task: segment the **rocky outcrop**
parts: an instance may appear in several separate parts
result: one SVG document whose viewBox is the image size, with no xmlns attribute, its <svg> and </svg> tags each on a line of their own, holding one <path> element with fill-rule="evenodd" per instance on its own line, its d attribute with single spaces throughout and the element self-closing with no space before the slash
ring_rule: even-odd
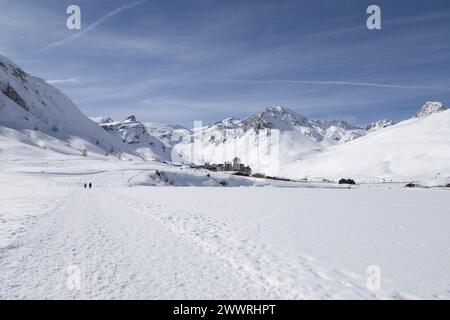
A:
<svg viewBox="0 0 450 320">
<path fill-rule="evenodd" d="M 428 116 L 434 113 L 441 112 L 447 110 L 447 108 L 440 102 L 426 102 L 421 108 L 415 115 L 416 118 L 420 118 Z"/>
<path fill-rule="evenodd" d="M 29 111 L 29 108 L 23 98 L 17 93 L 15 89 L 8 84 L 6 87 L 6 89 L 2 91 L 6 96 L 12 100 L 18 105 L 27 111 Z"/>
</svg>

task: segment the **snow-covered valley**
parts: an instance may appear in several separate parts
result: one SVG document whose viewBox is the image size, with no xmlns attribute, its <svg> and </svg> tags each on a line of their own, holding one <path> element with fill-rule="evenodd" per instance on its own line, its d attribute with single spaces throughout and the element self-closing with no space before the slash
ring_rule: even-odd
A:
<svg viewBox="0 0 450 320">
<path fill-rule="evenodd" d="M 106 116 L 89 119 L 61 92 L 42 80 L 26 73 L 10 61 L 0 56 L 0 298 L 167 299 L 355 299 L 450 298 L 450 161 L 450 112 L 441 103 L 427 102 L 414 117 L 396 124 L 387 119 L 359 127 L 337 120 L 326 121 L 311 120 L 287 108 L 272 106 L 243 120 L 232 118 L 189 130 L 180 126 L 140 122 L 134 115 L 117 122 Z M 253 169 L 254 175 L 236 170 L 207 170 L 205 162 L 220 163 L 229 161 L 236 156 Z M 379 269 L 380 288 L 367 287 L 373 265 Z M 340 178 L 356 178 L 356 184 L 337 184 Z"/>
<path fill-rule="evenodd" d="M 84 157 L 73 157 L 62 159 L 14 159 L 1 168 L 0 280 L 0 298 L 163 298 L 200 299 L 340 298 L 450 298 L 449 261 L 450 197 L 445 189 L 408 189 L 396 184 L 358 186 L 353 188 L 340 188 L 335 185 L 284 183 L 255 187 L 226 188 L 222 187 L 154 187 L 129 185 L 135 177 L 156 170 L 175 170 L 157 162 L 92 160 Z M 379 291 L 371 291 L 366 287 L 367 269 L 371 265 L 380 266 L 383 285 Z M 68 284 L 73 268 L 80 271 L 79 287 L 73 288 Z M 84 182 L 93 182 L 93 190 L 83 188 Z"/>
</svg>

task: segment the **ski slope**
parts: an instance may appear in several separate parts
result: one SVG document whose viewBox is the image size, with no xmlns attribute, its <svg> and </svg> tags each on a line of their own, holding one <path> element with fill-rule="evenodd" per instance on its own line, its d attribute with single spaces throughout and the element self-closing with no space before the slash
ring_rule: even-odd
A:
<svg viewBox="0 0 450 320">
<path fill-rule="evenodd" d="M 353 298 L 357 299 L 450 298 L 449 248 L 450 198 L 446 189 L 406 189 L 396 184 L 359 186 L 352 189 L 301 183 L 234 188 L 214 187 L 171 187 L 133 185 L 134 178 L 155 170 L 176 170 L 169 166 L 155 162 L 102 160 L 75 156 L 59 159 L 18 157 L 0 169 L 0 298 L 67 299 L 77 298 L 86 299 L 273 299 L 333 299 Z M 371 265 L 378 265 L 382 272 L 382 289 L 376 292 L 366 289 L 367 269 Z M 84 182 L 93 182 L 94 188 L 88 191 L 83 188 Z M 71 281 L 76 274 L 81 275 L 75 289 Z"/>
</svg>

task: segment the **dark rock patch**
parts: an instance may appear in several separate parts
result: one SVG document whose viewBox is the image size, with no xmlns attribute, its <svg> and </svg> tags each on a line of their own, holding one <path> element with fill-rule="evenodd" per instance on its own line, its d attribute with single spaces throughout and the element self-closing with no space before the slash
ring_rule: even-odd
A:
<svg viewBox="0 0 450 320">
<path fill-rule="evenodd" d="M 5 91 L 2 92 L 6 95 L 6 96 L 12 100 L 18 105 L 27 111 L 29 111 L 29 108 L 24 100 L 15 90 L 15 89 L 8 84 L 8 85 Z"/>
</svg>

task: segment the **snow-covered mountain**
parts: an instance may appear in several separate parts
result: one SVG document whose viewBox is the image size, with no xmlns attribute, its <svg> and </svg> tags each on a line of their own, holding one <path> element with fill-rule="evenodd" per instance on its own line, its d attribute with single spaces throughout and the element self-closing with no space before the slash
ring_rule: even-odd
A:
<svg viewBox="0 0 450 320">
<path fill-rule="evenodd" d="M 288 164 L 281 170 L 281 174 L 291 177 L 316 179 L 320 178 L 337 179 L 345 177 L 354 178 L 360 181 L 369 181 L 374 180 L 379 181 L 388 180 L 407 181 L 414 179 L 423 181 L 439 176 L 450 177 L 450 112 L 441 103 L 433 102 L 428 102 L 420 110 L 416 116 L 384 129 L 373 132 L 359 139 L 343 144 L 334 146 L 319 154 L 314 155 L 306 159 Z"/>
<path fill-rule="evenodd" d="M 383 120 L 359 127 L 351 125 L 343 121 L 333 120 L 329 121 L 311 120 L 289 109 L 278 106 L 267 107 L 264 111 L 242 120 L 231 118 L 202 127 L 194 129 L 191 135 L 185 138 L 183 142 L 174 146 L 174 150 L 185 160 L 200 164 L 205 162 L 220 163 L 239 157 L 244 164 L 250 165 L 254 172 L 261 172 L 293 178 L 320 178 L 333 179 L 346 176 L 366 180 L 370 179 L 374 180 L 393 179 L 402 180 L 415 177 L 419 179 L 433 177 L 440 173 L 450 174 L 450 122 L 448 109 L 439 102 L 427 102 L 419 111 L 414 118 L 395 124 L 390 120 Z"/>
<path fill-rule="evenodd" d="M 435 176 L 439 173 L 450 175 L 450 112 L 441 102 L 426 102 L 413 118 L 394 125 L 391 120 L 383 120 L 361 127 L 351 125 L 343 121 L 333 120 L 311 120 L 287 108 L 276 106 L 271 106 L 243 120 L 231 118 L 191 130 L 175 125 L 164 125 L 139 122 L 133 115 L 122 121 L 115 121 L 108 117 L 88 118 L 62 93 L 43 80 L 26 73 L 8 59 L 0 56 L 0 151 L 6 160 L 4 149 L 32 156 L 49 156 L 49 152 L 65 155 L 95 155 L 101 157 L 116 155 L 139 156 L 143 159 L 202 164 L 206 162 L 221 163 L 240 157 L 243 164 L 248 165 L 256 172 L 296 178 L 338 178 L 344 176 L 366 180 L 371 179 L 393 179 L 419 178 Z"/>
<path fill-rule="evenodd" d="M 231 118 L 201 127 L 194 128 L 191 135 L 183 137 L 182 141 L 174 146 L 174 150 L 187 162 L 193 162 L 199 164 L 207 162 L 218 163 L 229 161 L 235 157 L 240 157 L 243 163 L 251 166 L 254 172 L 263 171 L 267 173 L 278 171 L 278 153 L 282 152 L 284 158 L 295 158 L 301 155 L 305 155 L 315 151 L 321 151 L 321 144 L 309 138 L 299 130 L 295 130 L 294 127 L 300 127 L 302 119 L 286 109 L 277 110 L 268 108 L 262 113 L 243 120 Z"/>
<path fill-rule="evenodd" d="M 340 143 L 352 140 L 367 133 L 359 127 L 349 125 L 349 124 L 343 121 L 333 120 L 329 121 L 311 120 L 297 113 L 290 109 L 280 106 L 269 106 L 264 111 L 259 114 L 253 115 L 243 121 L 242 124 L 245 130 L 276 129 L 282 131 L 298 131 L 315 142 L 327 145 L 332 144 Z"/>
<path fill-rule="evenodd" d="M 93 117 L 92 120 L 98 123 L 101 128 L 121 139 L 123 143 L 128 144 L 130 149 L 140 156 L 148 160 L 168 161 L 171 157 L 171 146 L 165 142 L 151 134 L 149 132 L 144 124 L 136 120 L 136 116 L 132 115 L 121 121 L 115 121 L 109 117 Z"/>
<path fill-rule="evenodd" d="M 180 125 L 172 124 L 165 124 L 148 122 L 144 122 L 145 127 L 149 133 L 161 141 L 170 146 L 177 144 L 183 136 L 190 135 L 192 132 L 188 129 Z"/>
<path fill-rule="evenodd" d="M 333 145 L 347 142 L 365 135 L 368 131 L 359 127 L 353 126 L 343 121 L 329 121 L 311 120 L 287 108 L 279 106 L 269 106 L 259 114 L 255 114 L 243 120 L 230 118 L 199 128 L 195 128 L 192 134 L 173 148 L 187 160 L 195 163 L 231 161 L 236 155 L 245 163 L 250 165 L 254 170 L 274 174 L 278 173 L 280 167 L 286 162 L 295 161 L 313 153 L 319 152 Z"/>
<path fill-rule="evenodd" d="M 68 154 L 85 154 L 90 152 L 103 155 L 110 152 L 121 153 L 126 153 L 130 150 L 119 140 L 100 128 L 80 111 L 64 94 L 41 79 L 28 74 L 6 58 L 0 56 L 0 127 L 2 131 L 2 135 L 26 144 L 48 149 L 53 149 L 57 152 Z"/>
</svg>

